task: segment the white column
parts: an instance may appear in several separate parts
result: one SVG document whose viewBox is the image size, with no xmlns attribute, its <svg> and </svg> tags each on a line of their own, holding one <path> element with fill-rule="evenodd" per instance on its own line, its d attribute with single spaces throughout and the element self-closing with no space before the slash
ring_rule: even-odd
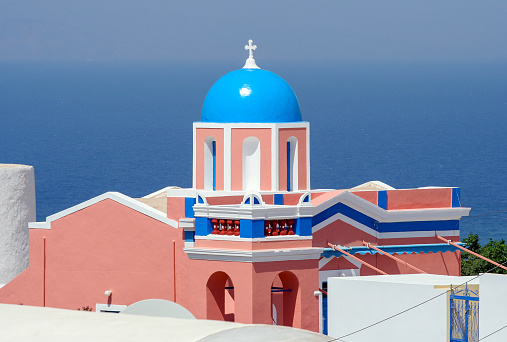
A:
<svg viewBox="0 0 507 342">
<path fill-rule="evenodd" d="M 278 177 L 279 170 L 279 146 L 278 142 L 279 134 L 279 128 L 276 124 L 271 127 L 271 135 L 272 139 L 271 146 L 271 150 L 272 156 L 271 161 L 272 165 L 271 170 L 271 176 L 272 182 L 271 180 L 272 191 L 279 191 L 279 175 Z"/>
<path fill-rule="evenodd" d="M 224 128 L 224 184 L 224 191 L 231 191 L 231 169 L 232 165 L 231 164 L 231 126 L 227 124 Z"/>
<path fill-rule="evenodd" d="M 32 222 L 36 221 L 35 201 L 35 193 L 34 170 L 32 166 L 12 164 L 0 164 L 0 287 L 10 281 L 28 267 L 28 249 L 29 245 L 28 222 Z"/>
</svg>

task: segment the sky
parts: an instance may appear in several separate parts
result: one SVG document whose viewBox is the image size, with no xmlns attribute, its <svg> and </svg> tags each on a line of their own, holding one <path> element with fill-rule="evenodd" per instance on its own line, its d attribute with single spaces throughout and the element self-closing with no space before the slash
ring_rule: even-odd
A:
<svg viewBox="0 0 507 342">
<path fill-rule="evenodd" d="M 244 46 L 250 37 L 258 47 L 255 56 L 276 60 L 318 60 L 330 62 L 344 60 L 430 61 L 449 60 L 507 61 L 507 1 L 434 0 L 308 1 L 222 1 L 177 1 L 45 0 L 0 0 L 0 60 L 165 60 L 169 61 L 235 59 L 245 56 Z"/>
</svg>

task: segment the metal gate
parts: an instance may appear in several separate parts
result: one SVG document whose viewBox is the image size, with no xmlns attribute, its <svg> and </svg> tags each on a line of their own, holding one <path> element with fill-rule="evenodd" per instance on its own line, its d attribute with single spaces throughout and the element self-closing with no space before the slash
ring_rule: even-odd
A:
<svg viewBox="0 0 507 342">
<path fill-rule="evenodd" d="M 450 342 L 478 342 L 479 338 L 479 293 L 468 288 L 468 284 L 463 288 L 451 288 L 450 301 Z"/>
</svg>

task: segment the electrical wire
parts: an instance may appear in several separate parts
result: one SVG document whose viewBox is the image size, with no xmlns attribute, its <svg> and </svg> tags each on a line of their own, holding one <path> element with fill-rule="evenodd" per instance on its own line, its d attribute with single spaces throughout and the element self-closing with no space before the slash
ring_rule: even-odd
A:
<svg viewBox="0 0 507 342">
<path fill-rule="evenodd" d="M 474 218 L 484 216 L 490 215 L 498 213 L 507 212 L 507 210 L 501 210 L 499 211 L 491 212 L 483 214 L 472 216 L 463 216 L 462 219 Z"/>
<path fill-rule="evenodd" d="M 415 305 L 393 315 L 362 328 L 342 336 L 332 339 L 325 341 L 326 342 L 340 341 L 345 342 L 342 339 L 360 332 L 382 323 L 400 315 L 418 307 L 446 294 L 452 290 L 452 284 L 451 289 L 441 293 L 435 296 Z M 478 278 L 483 275 L 492 271 L 500 266 L 496 266 L 483 273 L 482 273 L 465 282 L 460 285 L 455 286 L 454 288 L 458 288 Z M 507 260 L 501 264 L 502 266 L 507 264 Z M 494 332 L 495 333 L 506 327 L 504 327 Z M 487 337 L 486 335 L 483 339 Z"/>
<path fill-rule="evenodd" d="M 502 328 L 498 329 L 495 331 L 479 339 L 479 341 L 481 341 L 500 331 L 505 328 L 507 328 L 507 325 L 503 326 Z"/>
</svg>

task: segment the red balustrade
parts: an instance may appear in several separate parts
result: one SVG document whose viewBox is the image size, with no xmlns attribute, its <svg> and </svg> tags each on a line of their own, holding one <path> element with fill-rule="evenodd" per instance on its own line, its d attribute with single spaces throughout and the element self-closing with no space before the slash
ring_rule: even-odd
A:
<svg viewBox="0 0 507 342">
<path fill-rule="evenodd" d="M 212 219 L 213 230 L 212 233 L 214 235 L 240 236 L 240 221 L 238 220 L 213 219 Z"/>
<path fill-rule="evenodd" d="M 278 220 L 265 220 L 265 229 L 264 227 L 265 236 L 278 236 L 295 235 L 293 230 L 294 220 L 290 219 L 282 219 Z"/>
</svg>

